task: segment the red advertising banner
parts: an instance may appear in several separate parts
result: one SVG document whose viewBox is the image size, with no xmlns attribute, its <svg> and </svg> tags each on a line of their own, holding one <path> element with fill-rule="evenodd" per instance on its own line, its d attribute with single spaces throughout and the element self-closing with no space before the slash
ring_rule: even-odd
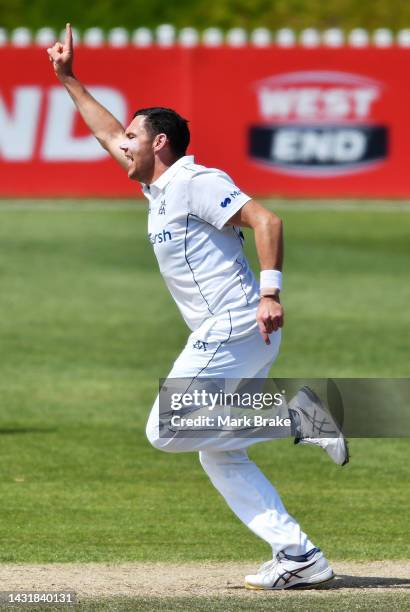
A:
<svg viewBox="0 0 410 612">
<path fill-rule="evenodd" d="M 156 105 L 173 107 L 191 121 L 192 141 L 190 149 L 198 163 L 221 168 L 228 172 L 244 191 L 254 195 L 403 197 L 410 195 L 410 175 L 408 171 L 410 134 L 410 88 L 407 82 L 410 65 L 410 51 L 402 48 L 281 48 L 277 47 L 213 48 L 103 48 L 95 49 L 79 46 L 76 55 L 76 73 L 93 94 L 126 125 L 137 108 Z M 68 95 L 56 79 L 44 49 L 4 47 L 0 52 L 0 196 L 131 196 L 140 194 L 138 184 L 130 180 L 88 132 Z"/>
</svg>

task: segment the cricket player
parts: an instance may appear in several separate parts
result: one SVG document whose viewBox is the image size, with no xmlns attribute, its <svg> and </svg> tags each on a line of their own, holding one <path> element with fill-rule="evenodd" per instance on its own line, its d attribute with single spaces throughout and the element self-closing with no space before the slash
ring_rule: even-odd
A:
<svg viewBox="0 0 410 612">
<path fill-rule="evenodd" d="M 282 277 L 282 223 L 278 217 L 241 191 L 224 171 L 199 166 L 186 152 L 190 138 L 187 121 L 170 108 L 139 109 L 126 129 L 90 94 L 73 74 L 73 47 L 71 27 L 67 24 L 64 44 L 59 42 L 47 50 L 57 76 L 68 92 L 85 122 L 98 141 L 124 169 L 130 179 L 139 181 L 149 203 L 148 234 L 166 284 L 191 332 L 185 347 L 171 369 L 168 378 L 221 378 L 226 379 L 265 378 L 278 353 L 284 316 L 279 297 Z M 245 587 L 252 589 L 284 589 L 318 585 L 333 578 L 333 572 L 320 549 L 316 547 L 285 508 L 275 488 L 248 457 L 247 447 L 259 439 L 235 437 L 161 437 L 159 423 L 159 401 L 157 397 L 147 424 L 147 437 L 154 447 L 167 452 L 198 451 L 201 464 L 214 485 L 240 520 L 271 546 L 272 558 L 253 575 L 245 576 Z M 288 405 L 293 424 L 288 433 L 296 436 L 296 441 L 322 447 L 337 464 L 345 464 L 348 459 L 347 445 L 337 425 L 308 389 L 304 387 Z M 243 252 L 241 227 L 253 228 L 260 267 L 260 284 L 256 281 Z M 315 437 L 315 423 L 330 423 L 329 438 Z"/>
</svg>

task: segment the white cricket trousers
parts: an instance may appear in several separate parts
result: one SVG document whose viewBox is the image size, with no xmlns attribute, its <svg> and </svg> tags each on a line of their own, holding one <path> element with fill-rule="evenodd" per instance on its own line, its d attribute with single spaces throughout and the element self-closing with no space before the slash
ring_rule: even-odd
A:
<svg viewBox="0 0 410 612">
<path fill-rule="evenodd" d="M 253 461 L 249 459 L 246 448 L 261 440 L 257 438 L 245 439 L 230 437 L 225 439 L 184 437 L 166 438 L 159 436 L 159 398 L 157 397 L 149 417 L 146 430 L 147 438 L 155 448 L 168 452 L 182 452 L 199 451 L 200 462 L 211 481 L 240 520 L 270 545 L 274 556 L 284 549 L 288 554 L 297 555 L 303 554 L 314 547 L 293 517 L 286 510 L 277 491 Z M 211 317 L 189 336 L 186 346 L 175 362 L 167 378 L 195 378 L 199 377 L 232 379 L 253 378 L 266 378 L 279 350 L 281 331 L 270 334 L 271 344 L 266 346 L 260 335 L 255 319 L 255 309 L 230 311 L 217 317 Z M 281 462 L 274 458 L 279 471 Z"/>
</svg>

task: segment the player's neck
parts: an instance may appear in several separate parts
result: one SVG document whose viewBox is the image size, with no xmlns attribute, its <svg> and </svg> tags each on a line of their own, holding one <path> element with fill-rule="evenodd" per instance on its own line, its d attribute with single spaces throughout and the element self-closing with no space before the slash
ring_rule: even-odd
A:
<svg viewBox="0 0 410 612">
<path fill-rule="evenodd" d="M 177 161 L 177 158 L 173 157 L 168 157 L 164 159 L 157 158 L 154 167 L 152 177 L 149 184 L 153 183 Z"/>
</svg>

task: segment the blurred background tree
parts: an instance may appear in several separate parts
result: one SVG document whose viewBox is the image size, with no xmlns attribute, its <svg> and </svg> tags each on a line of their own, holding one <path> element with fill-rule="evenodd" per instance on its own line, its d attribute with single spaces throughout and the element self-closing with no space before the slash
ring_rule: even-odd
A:
<svg viewBox="0 0 410 612">
<path fill-rule="evenodd" d="M 275 30 L 281 27 L 291 27 L 298 30 L 308 27 L 314 27 L 322 29 L 334 26 L 349 29 L 356 27 L 368 28 L 387 27 L 394 30 L 410 26 L 410 3 L 403 0 L 207 0 L 179 0 L 175 3 L 161 0 L 118 2 L 118 0 L 99 0 L 87 4 L 82 0 L 72 0 L 68 3 L 59 3 L 54 0 L 0 0 L 0 27 L 12 28 L 24 25 L 33 28 L 49 26 L 59 29 L 69 20 L 80 29 L 92 26 L 97 26 L 108 29 L 118 25 L 131 29 L 141 26 L 154 27 L 162 23 L 171 23 L 178 27 L 194 26 L 200 29 L 211 26 L 226 27 L 241 26 L 249 29 L 259 26 L 265 26 Z"/>
</svg>

